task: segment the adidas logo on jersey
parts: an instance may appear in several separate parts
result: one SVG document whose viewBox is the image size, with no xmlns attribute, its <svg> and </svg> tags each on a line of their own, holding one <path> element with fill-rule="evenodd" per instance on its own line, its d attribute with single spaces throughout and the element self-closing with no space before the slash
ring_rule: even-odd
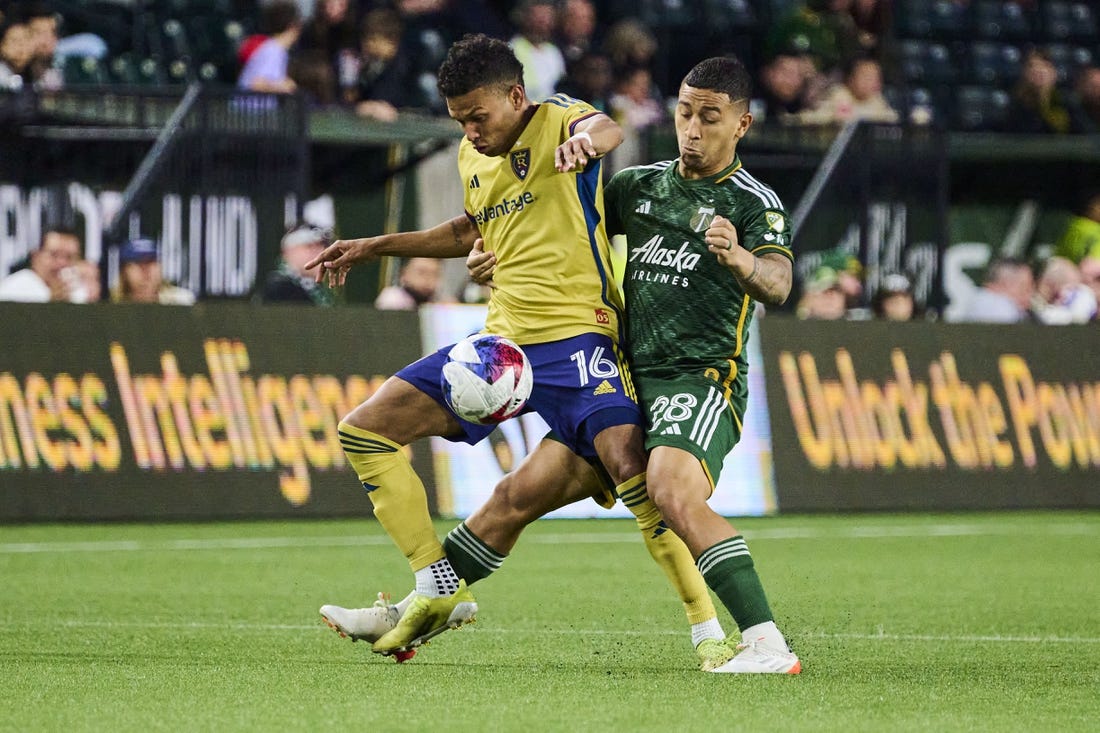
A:
<svg viewBox="0 0 1100 733">
<path fill-rule="evenodd" d="M 471 189 L 475 189 L 480 188 L 479 180 L 476 173 L 470 181 L 468 188 Z"/>
<path fill-rule="evenodd" d="M 603 380 L 592 393 L 595 396 L 606 394 L 612 394 L 617 392 L 616 388 L 607 380 Z"/>
<path fill-rule="evenodd" d="M 651 200 L 643 200 L 638 206 L 635 210 L 636 213 L 645 214 L 649 214 L 651 207 Z"/>
<path fill-rule="evenodd" d="M 678 435 L 682 434 L 678 424 L 673 424 L 661 431 L 660 435 Z"/>
</svg>

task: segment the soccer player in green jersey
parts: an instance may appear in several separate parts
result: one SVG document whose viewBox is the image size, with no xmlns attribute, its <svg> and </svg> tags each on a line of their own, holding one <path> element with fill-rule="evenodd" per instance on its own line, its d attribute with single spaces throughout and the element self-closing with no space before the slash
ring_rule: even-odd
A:
<svg viewBox="0 0 1100 733">
<path fill-rule="evenodd" d="M 680 87 L 675 119 L 680 156 L 675 160 L 626 169 L 613 177 L 604 193 L 608 234 L 624 233 L 628 240 L 624 284 L 627 326 L 626 347 L 647 419 L 648 494 L 666 524 L 685 541 L 706 581 L 737 622 L 742 638 L 727 640 L 739 653 L 711 672 L 797 674 L 802 668 L 777 627 L 745 540 L 707 504 L 726 456 L 739 440 L 747 396 L 746 340 L 755 302 L 782 304 L 792 285 L 792 258 L 786 212 L 775 192 L 744 170 L 735 150 L 753 122 L 748 107 L 752 84 L 746 68 L 735 58 L 710 58 L 693 67 Z M 541 497 L 536 511 L 543 512 L 583 495 L 583 483 L 595 479 L 585 465 L 562 446 L 544 441 L 514 473 L 504 479 L 486 504 L 461 525 L 498 550 L 509 548 L 525 522 L 533 521 L 532 497 Z M 488 283 L 496 263 L 492 254 L 475 252 L 466 260 L 473 278 Z M 634 494 L 621 497 L 629 506 Z"/>
<path fill-rule="evenodd" d="M 350 266 L 382 255 L 443 257 L 466 256 L 477 241 L 500 262 L 485 329 L 518 342 L 531 360 L 535 382 L 527 406 L 545 418 L 566 452 L 599 464 L 611 483 L 584 493 L 614 502 L 616 496 L 631 497 L 628 505 L 638 517 L 647 548 L 676 586 L 696 634 L 715 632 L 717 616 L 705 583 L 684 543 L 673 532 L 655 531 L 660 516 L 645 491 L 643 418 L 626 366 L 620 361 L 621 297 L 611 277 L 608 239 L 604 227 L 601 157 L 622 142 L 621 130 L 613 120 L 584 102 L 558 94 L 537 104 L 525 96 L 521 66 L 505 42 L 478 35 L 454 43 L 439 71 L 439 86 L 451 116 L 464 128 L 457 164 L 465 189 L 465 213 L 430 229 L 335 242 L 306 265 L 340 285 Z M 494 427 L 464 422 L 445 405 L 439 377 L 449 346 L 402 369 L 339 423 L 341 443 L 373 505 L 376 517 L 408 559 L 417 589 L 402 603 L 358 610 L 327 605 L 320 610 L 328 624 L 345 636 L 372 640 L 374 652 L 406 659 L 424 640 L 473 619 L 478 607 L 467 585 L 486 576 L 512 547 L 481 542 L 476 534 L 463 530 L 441 544 L 431 524 L 424 487 L 400 448 L 430 434 L 473 444 L 485 438 Z M 697 648 L 705 666 L 719 659 L 722 651 L 701 643 Z M 538 508 L 541 497 L 527 504 Z"/>
</svg>

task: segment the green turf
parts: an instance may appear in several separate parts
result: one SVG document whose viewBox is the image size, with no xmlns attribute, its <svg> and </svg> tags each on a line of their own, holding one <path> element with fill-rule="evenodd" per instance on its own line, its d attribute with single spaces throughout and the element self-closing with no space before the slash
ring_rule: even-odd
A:
<svg viewBox="0 0 1100 733">
<path fill-rule="evenodd" d="M 363 604 L 380 588 L 399 594 L 409 588 L 408 568 L 374 521 L 0 527 L 0 731 L 519 731 L 742 731 L 1053 731 L 1096 730 L 1100 712 L 1100 513 L 1031 513 L 934 516 L 789 517 L 737 521 L 747 536 L 778 616 L 806 668 L 801 676 L 736 677 L 696 672 L 682 612 L 628 521 L 544 521 L 533 526 L 499 574 L 474 587 L 481 609 L 478 624 L 442 635 L 408 664 L 397 665 L 339 637 L 322 625 L 316 610 L 322 603 Z"/>
</svg>

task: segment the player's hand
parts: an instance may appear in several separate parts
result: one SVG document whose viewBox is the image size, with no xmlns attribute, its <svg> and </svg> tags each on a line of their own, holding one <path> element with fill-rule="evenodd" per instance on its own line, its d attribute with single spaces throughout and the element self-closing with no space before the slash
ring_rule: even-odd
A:
<svg viewBox="0 0 1100 733">
<path fill-rule="evenodd" d="M 566 173 L 587 165 L 589 159 L 597 157 L 598 153 L 592 142 L 591 137 L 587 132 L 581 132 L 570 137 L 555 150 L 555 167 L 559 172 Z"/>
<path fill-rule="evenodd" d="M 491 252 L 484 252 L 484 240 L 479 237 L 475 241 L 471 250 L 466 259 L 466 267 L 471 280 L 479 285 L 495 288 L 495 284 L 492 279 L 496 264 L 495 254 Z"/>
<path fill-rule="evenodd" d="M 737 232 L 731 221 L 719 215 L 715 215 L 705 234 L 705 240 L 709 251 L 717 255 L 719 261 L 726 265 L 732 265 L 744 250 L 739 245 L 739 240 Z"/>
<path fill-rule="evenodd" d="M 332 288 L 343 286 L 350 268 L 357 263 L 370 260 L 376 257 L 373 253 L 371 245 L 372 238 L 349 240 L 337 240 L 327 247 L 314 258 L 305 264 L 304 269 L 309 270 L 317 269 L 314 274 L 315 281 L 319 283 L 327 281 L 327 285 Z"/>
</svg>

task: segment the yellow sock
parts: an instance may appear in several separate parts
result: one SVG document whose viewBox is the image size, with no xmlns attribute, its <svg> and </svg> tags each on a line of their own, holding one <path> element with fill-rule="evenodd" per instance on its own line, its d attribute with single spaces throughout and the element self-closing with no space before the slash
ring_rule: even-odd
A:
<svg viewBox="0 0 1100 733">
<path fill-rule="evenodd" d="M 664 525 L 659 511 L 648 496 L 646 489 L 646 474 L 642 473 L 616 487 L 617 494 L 635 516 L 649 553 L 663 570 L 683 602 L 689 623 L 695 624 L 716 618 L 717 614 L 706 585 L 686 544 L 673 532 Z"/>
<path fill-rule="evenodd" d="M 374 515 L 408 560 L 413 571 L 420 570 L 446 556 L 432 524 L 424 485 L 401 450 L 400 445 L 375 433 L 355 427 L 341 421 L 338 427 L 341 444 L 350 463 L 355 470 L 374 506 Z"/>
</svg>

